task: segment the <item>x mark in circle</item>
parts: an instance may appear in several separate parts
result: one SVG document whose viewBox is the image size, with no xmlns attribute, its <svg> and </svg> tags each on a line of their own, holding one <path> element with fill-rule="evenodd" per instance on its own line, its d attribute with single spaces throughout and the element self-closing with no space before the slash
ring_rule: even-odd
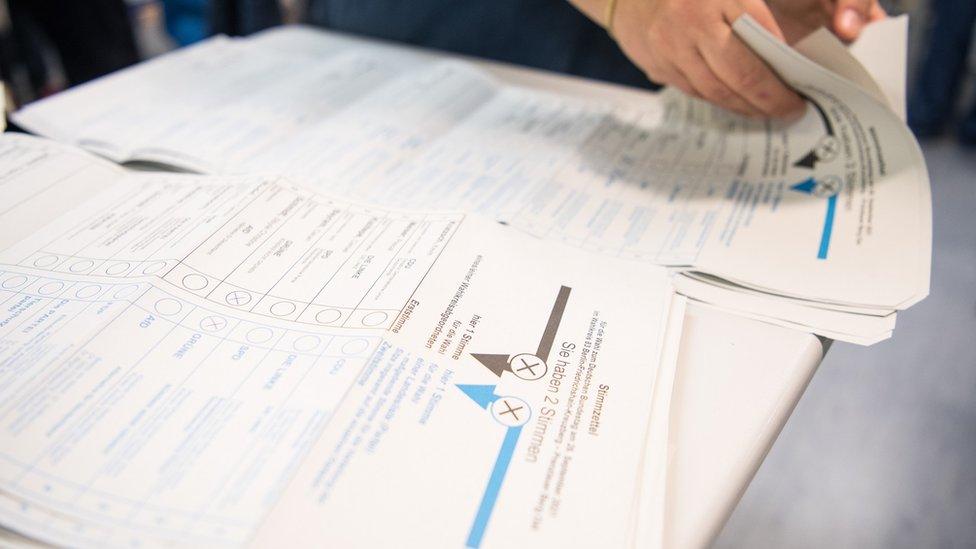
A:
<svg viewBox="0 0 976 549">
<path fill-rule="evenodd" d="M 532 376 L 536 376 L 535 368 L 541 365 L 541 362 L 535 362 L 531 363 L 523 357 L 519 359 L 523 366 L 515 370 L 521 372 L 528 370 L 528 374 Z"/>
<path fill-rule="evenodd" d="M 215 316 L 206 316 L 200 322 L 201 328 L 208 331 L 218 331 L 223 329 L 227 325 L 227 321 L 223 317 Z"/>
<path fill-rule="evenodd" d="M 234 291 L 227 294 L 226 301 L 230 304 L 239 306 L 247 303 L 252 299 L 249 293 L 241 291 Z"/>
<path fill-rule="evenodd" d="M 503 425 L 510 428 L 522 426 L 528 422 L 532 414 L 531 409 L 527 402 L 520 398 L 512 396 L 500 397 L 491 403 L 490 407 L 490 412 L 493 418 Z"/>
<path fill-rule="evenodd" d="M 508 400 L 503 399 L 502 403 L 506 408 L 506 410 L 499 412 L 499 416 L 502 416 L 506 414 L 511 414 L 516 422 L 521 420 L 516 411 L 521 410 L 525 407 L 523 406 L 518 406 L 512 407 Z"/>
<path fill-rule="evenodd" d="M 512 357 L 509 363 L 511 372 L 521 379 L 531 381 L 540 379 L 546 375 L 548 370 L 546 362 L 541 358 L 530 353 L 522 353 Z"/>
</svg>

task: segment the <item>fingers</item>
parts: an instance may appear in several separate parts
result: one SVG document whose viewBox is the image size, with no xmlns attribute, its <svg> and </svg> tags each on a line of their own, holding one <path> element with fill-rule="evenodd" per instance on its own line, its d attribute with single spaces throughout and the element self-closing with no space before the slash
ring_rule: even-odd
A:
<svg viewBox="0 0 976 549">
<path fill-rule="evenodd" d="M 755 117 L 762 116 L 764 113 L 750 104 L 718 77 L 698 51 L 692 50 L 679 59 L 681 69 L 691 85 L 701 97 L 710 102 L 732 111 L 748 116 Z"/>
<path fill-rule="evenodd" d="M 785 36 L 767 4 L 762 0 L 744 0 L 737 5 L 733 4 L 728 8 L 725 14 L 727 23 L 729 27 L 744 13 L 747 13 L 769 32 L 785 43 Z"/>
<path fill-rule="evenodd" d="M 887 18 L 887 14 L 881 5 L 877 2 L 873 2 L 870 12 L 869 18 L 871 22 L 881 20 Z"/>
<path fill-rule="evenodd" d="M 769 31 L 782 40 L 783 35 L 764 0 L 655 0 L 651 2 L 626 1 L 620 3 L 614 36 L 626 54 L 655 81 L 668 84 L 730 110 L 750 116 L 789 117 L 802 111 L 805 105 L 801 98 L 777 77 L 775 73 L 734 35 L 731 24 L 744 13 L 748 13 Z"/>
<path fill-rule="evenodd" d="M 763 115 L 780 118 L 790 117 L 800 113 L 805 107 L 804 101 L 792 90 L 752 51 L 732 31 L 731 24 L 744 13 L 749 13 L 760 25 L 783 41 L 783 34 L 764 0 L 743 0 L 726 8 L 723 24 L 709 32 L 708 39 L 701 42 L 698 47 L 702 57 L 712 72 L 729 88 L 733 90 L 749 104 L 750 108 Z"/>
<path fill-rule="evenodd" d="M 800 114 L 806 105 L 798 94 L 784 84 L 774 72 L 728 29 L 721 32 L 724 36 L 718 37 L 716 41 L 704 43 L 700 46 L 703 60 L 714 74 L 729 88 L 736 91 L 749 105 L 753 110 L 762 115 L 779 118 L 786 118 Z"/>
<path fill-rule="evenodd" d="M 676 69 L 670 76 L 669 80 L 669 84 L 679 89 L 687 95 L 701 99 L 704 98 L 690 82 L 686 76 L 683 73 Z"/>
<path fill-rule="evenodd" d="M 833 18 L 833 29 L 836 35 L 842 39 L 849 42 L 857 39 L 864 27 L 868 22 L 884 18 L 885 13 L 876 0 L 837 0 Z"/>
<path fill-rule="evenodd" d="M 678 89 L 687 95 L 700 99 L 706 99 L 691 82 L 681 69 L 673 65 L 664 68 L 662 67 L 656 67 L 653 74 L 649 73 L 647 75 L 651 80 L 659 82 Z"/>
</svg>

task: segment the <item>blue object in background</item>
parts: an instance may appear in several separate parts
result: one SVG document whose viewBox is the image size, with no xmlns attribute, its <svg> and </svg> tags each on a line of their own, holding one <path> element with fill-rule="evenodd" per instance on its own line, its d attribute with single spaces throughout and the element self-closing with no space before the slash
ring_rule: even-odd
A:
<svg viewBox="0 0 976 549">
<path fill-rule="evenodd" d="M 208 0 L 163 0 L 166 29 L 170 36 L 181 46 L 189 45 L 204 39 L 210 34 L 209 11 Z"/>
<path fill-rule="evenodd" d="M 973 33 L 976 22 L 976 0 L 934 0 L 930 3 L 932 22 L 925 45 L 926 51 L 909 106 L 909 124 L 918 137 L 932 137 L 941 134 L 953 117 L 973 40 Z M 976 104 L 959 126 L 959 138 L 963 143 L 976 144 Z"/>
</svg>

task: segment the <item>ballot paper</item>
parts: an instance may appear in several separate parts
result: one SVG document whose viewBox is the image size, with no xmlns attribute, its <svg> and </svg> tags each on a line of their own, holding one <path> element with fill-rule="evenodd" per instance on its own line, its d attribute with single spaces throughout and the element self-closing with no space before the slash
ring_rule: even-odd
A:
<svg viewBox="0 0 976 549">
<path fill-rule="evenodd" d="M 0 188 L 19 202 L 0 216 L 0 258 L 0 525 L 53 544 L 98 547 L 185 545 L 209 546 L 278 545 L 351 546 L 397 545 L 500 546 L 628 545 L 640 539 L 659 546 L 664 502 L 668 410 L 685 299 L 674 294 L 665 268 L 601 256 L 539 240 L 485 218 L 460 213 L 393 210 L 338 200 L 277 176 L 216 176 L 130 172 L 74 148 L 31 137 L 5 133 L 0 139 Z M 636 508 L 657 530 L 634 520 Z"/>
<path fill-rule="evenodd" d="M 502 66 L 297 27 L 275 29 L 244 39 L 215 38 L 31 105 L 17 113 L 14 120 L 32 131 L 87 148 L 117 161 L 151 161 L 207 173 L 278 173 L 301 178 L 332 194 L 384 207 L 477 212 L 539 237 L 610 256 L 673 267 L 675 271 L 706 274 L 679 285 L 687 295 L 725 309 L 848 341 L 868 343 L 890 336 L 896 313 L 927 295 L 931 252 L 931 214 L 928 177 L 917 143 L 899 116 L 904 103 L 896 84 L 904 56 L 877 56 L 877 43 L 905 33 L 903 17 L 867 26 L 862 46 L 848 50 L 827 31 L 816 32 L 791 50 L 745 16 L 734 27 L 743 40 L 809 101 L 805 116 L 793 123 L 747 120 L 673 91 L 655 94 L 530 73 Z M 860 60 L 883 65 L 877 81 Z"/>
</svg>

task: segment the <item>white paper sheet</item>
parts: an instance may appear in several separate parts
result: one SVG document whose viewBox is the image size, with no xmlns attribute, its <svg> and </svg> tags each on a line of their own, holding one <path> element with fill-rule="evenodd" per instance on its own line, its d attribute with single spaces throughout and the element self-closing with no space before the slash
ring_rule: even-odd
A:
<svg viewBox="0 0 976 549">
<path fill-rule="evenodd" d="M 750 18 L 737 20 L 735 30 L 793 86 L 808 96 L 817 108 L 811 108 L 804 123 L 819 128 L 819 140 L 793 142 L 797 150 L 808 150 L 814 169 L 803 169 L 794 162 L 787 173 L 793 182 L 778 212 L 758 213 L 749 219 L 748 231 L 740 231 L 736 246 L 709 246 L 698 258 L 696 268 L 730 280 L 767 291 L 822 301 L 902 309 L 927 296 L 931 255 L 931 199 L 925 163 L 916 141 L 902 121 L 868 93 L 808 60 L 774 39 Z"/>
<path fill-rule="evenodd" d="M 655 394 L 645 443 L 642 470 L 637 480 L 640 486 L 640 494 L 634 507 L 632 520 L 634 533 L 632 547 L 665 547 L 668 482 L 670 459 L 675 447 L 671 442 L 670 413 L 687 299 L 677 295 L 672 304 L 662 360 L 655 386 Z"/>
<path fill-rule="evenodd" d="M 710 281 L 679 275 L 674 280 L 676 290 L 684 295 L 693 296 L 696 300 L 773 323 L 816 333 L 829 332 L 834 335 L 834 339 L 876 342 L 889 337 L 894 329 L 897 315 L 891 312 L 883 316 L 846 312 L 814 307 L 758 292 L 738 291 Z"/>
<path fill-rule="evenodd" d="M 218 39 L 19 111 L 16 120 L 27 127 L 87 146 L 100 143 L 113 150 L 128 142 L 127 159 L 150 159 L 220 173 L 266 171 L 296 175 L 334 193 L 387 207 L 459 210 L 486 214 L 537 236 L 609 255 L 659 264 L 691 267 L 761 291 L 844 307 L 902 309 L 924 297 L 928 287 L 931 221 L 928 181 L 923 161 L 908 129 L 884 103 L 896 104 L 889 77 L 882 90 L 854 58 L 871 61 L 865 46 L 832 66 L 868 87 L 868 91 L 792 51 L 744 19 L 735 28 L 753 48 L 812 101 L 804 119 L 789 125 L 748 121 L 675 93 L 646 94 L 625 103 L 591 100 L 509 84 L 488 66 L 301 28 L 276 29 L 245 40 Z M 838 53 L 840 45 L 819 34 L 803 47 L 810 55 Z M 144 109 L 153 111 L 140 126 L 152 128 L 150 136 L 132 136 L 126 130 Z M 136 92 L 159 79 L 167 83 L 145 103 Z M 66 123 L 67 111 L 101 109 L 77 123 Z M 122 105 L 117 114 L 100 107 L 109 97 Z M 870 35 L 890 35 L 902 28 L 892 24 Z M 155 122 L 163 110 L 168 122 Z"/>
<path fill-rule="evenodd" d="M 0 493 L 3 524 L 54 543 L 85 546 L 181 544 L 236 546 L 248 543 L 270 509 L 275 509 L 260 535 L 319 545 L 429 539 L 432 525 L 420 519 L 439 505 L 453 520 L 436 534 L 448 545 L 533 539 L 545 544 L 594 537 L 589 523 L 626 541 L 630 506 L 641 492 L 631 481 L 640 468 L 667 331 L 675 330 L 669 274 L 658 267 L 598 257 L 540 241 L 488 220 L 456 214 L 395 211 L 335 201 L 282 179 L 115 172 L 107 179 L 100 162 L 37 139 L 4 135 L 22 151 L 0 170 L 47 188 L 62 176 L 47 165 L 73 158 L 71 180 L 100 191 L 0 253 Z M 594 516 L 589 495 L 598 491 L 614 503 Z M 369 530 L 372 514 L 380 514 L 399 527 Z M 40 200 L 32 199 L 38 219 L 48 214 Z M 42 515 L 61 518 L 37 527 Z M 560 473 L 558 485 L 549 474 L 550 465 Z M 424 491 L 425 507 L 411 504 Z M 301 516 L 302 529 L 287 526 Z M 3 232 L 12 223 L 0 215 Z"/>
</svg>

